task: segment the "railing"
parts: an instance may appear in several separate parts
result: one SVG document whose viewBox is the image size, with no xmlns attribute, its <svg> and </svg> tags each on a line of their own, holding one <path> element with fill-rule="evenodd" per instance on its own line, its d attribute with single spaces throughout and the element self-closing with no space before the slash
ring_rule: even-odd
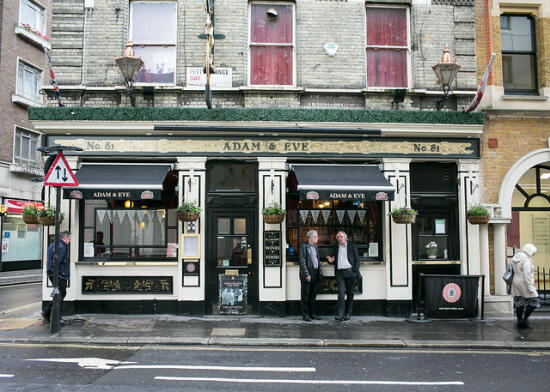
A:
<svg viewBox="0 0 550 392">
<path fill-rule="evenodd" d="M 536 282 L 537 290 L 539 294 L 541 305 L 550 305 L 550 270 L 546 270 L 546 268 L 536 267 Z"/>
</svg>

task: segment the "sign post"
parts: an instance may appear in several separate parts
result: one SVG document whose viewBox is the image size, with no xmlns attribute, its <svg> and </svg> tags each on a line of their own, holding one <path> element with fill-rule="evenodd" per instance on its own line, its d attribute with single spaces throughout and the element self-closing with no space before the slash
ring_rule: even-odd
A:
<svg viewBox="0 0 550 392">
<path fill-rule="evenodd" d="M 58 151 L 57 156 L 53 161 L 45 176 L 44 181 L 44 186 L 52 186 L 56 188 L 55 234 L 54 257 L 54 272 L 52 282 L 53 287 L 52 296 L 52 307 L 50 317 L 50 334 L 58 333 L 59 328 L 61 304 L 60 304 L 59 279 L 59 241 L 60 219 L 60 214 L 61 194 L 63 186 L 78 186 L 78 183 L 63 154 L 63 150 L 71 150 L 82 151 L 79 147 L 58 146 L 37 149 L 42 152 L 46 152 Z"/>
</svg>

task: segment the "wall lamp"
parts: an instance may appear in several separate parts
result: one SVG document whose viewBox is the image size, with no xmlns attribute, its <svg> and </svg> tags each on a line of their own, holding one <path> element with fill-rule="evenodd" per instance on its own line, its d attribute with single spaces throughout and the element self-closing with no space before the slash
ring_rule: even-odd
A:
<svg viewBox="0 0 550 392">
<path fill-rule="evenodd" d="M 457 75 L 461 67 L 461 66 L 453 62 L 450 57 L 448 45 L 446 43 L 442 58 L 440 63 L 436 64 L 432 68 L 444 93 L 444 97 L 440 100 L 436 102 L 438 112 L 443 108 L 445 104 L 448 99 L 451 86 Z"/>
<path fill-rule="evenodd" d="M 128 41 L 123 56 L 115 59 L 115 62 L 119 69 L 124 79 L 126 87 L 126 91 L 127 95 L 130 99 L 131 106 L 134 107 L 135 105 L 135 96 L 133 95 L 132 88 L 136 77 L 138 73 L 141 69 L 144 63 L 140 57 L 136 57 L 133 50 L 133 46 L 131 42 L 132 41 Z"/>
</svg>

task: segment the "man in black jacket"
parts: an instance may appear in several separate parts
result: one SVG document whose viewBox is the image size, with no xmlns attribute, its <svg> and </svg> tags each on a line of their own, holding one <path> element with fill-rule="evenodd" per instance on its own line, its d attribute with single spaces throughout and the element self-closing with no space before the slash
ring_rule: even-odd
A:
<svg viewBox="0 0 550 392">
<path fill-rule="evenodd" d="M 60 239 L 58 252 L 59 268 L 58 284 L 60 297 L 60 314 L 62 314 L 62 310 L 63 300 L 66 295 L 66 289 L 70 273 L 69 251 L 68 247 L 71 240 L 71 233 L 67 231 L 62 231 L 59 235 Z M 48 246 L 47 261 L 47 275 L 49 280 L 53 285 L 54 269 L 54 265 L 55 261 L 54 257 L 55 247 L 55 241 Z M 42 309 L 42 315 L 45 320 L 49 322 L 51 313 L 52 303 L 48 302 L 43 304 Z M 60 318 L 60 324 L 65 324 L 64 320 Z"/>
<path fill-rule="evenodd" d="M 300 270 L 301 292 L 301 308 L 303 320 L 308 322 L 314 319 L 320 319 L 314 314 L 316 296 L 321 275 L 319 253 L 317 245 L 318 239 L 318 233 L 314 230 L 307 231 L 307 241 L 300 246 Z"/>
<path fill-rule="evenodd" d="M 362 278 L 359 270 L 360 264 L 358 250 L 355 244 L 348 242 L 347 236 L 345 232 L 339 231 L 336 236 L 338 244 L 333 251 L 333 256 L 326 257 L 330 263 L 335 265 L 335 275 L 338 285 L 338 305 L 337 314 L 335 318 L 338 321 L 350 320 L 352 312 L 355 285 L 355 281 Z"/>
</svg>

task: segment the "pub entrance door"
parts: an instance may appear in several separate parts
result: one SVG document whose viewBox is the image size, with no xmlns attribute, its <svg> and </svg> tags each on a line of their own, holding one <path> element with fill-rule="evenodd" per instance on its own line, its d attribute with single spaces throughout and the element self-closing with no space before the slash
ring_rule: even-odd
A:
<svg viewBox="0 0 550 392">
<path fill-rule="evenodd" d="M 258 269 L 255 228 L 256 224 L 256 210 L 252 208 L 231 209 L 211 208 L 207 214 L 207 225 L 209 229 L 207 233 L 206 254 L 206 314 L 253 314 L 257 312 L 258 304 Z M 220 281 L 223 287 L 220 288 Z"/>
</svg>

